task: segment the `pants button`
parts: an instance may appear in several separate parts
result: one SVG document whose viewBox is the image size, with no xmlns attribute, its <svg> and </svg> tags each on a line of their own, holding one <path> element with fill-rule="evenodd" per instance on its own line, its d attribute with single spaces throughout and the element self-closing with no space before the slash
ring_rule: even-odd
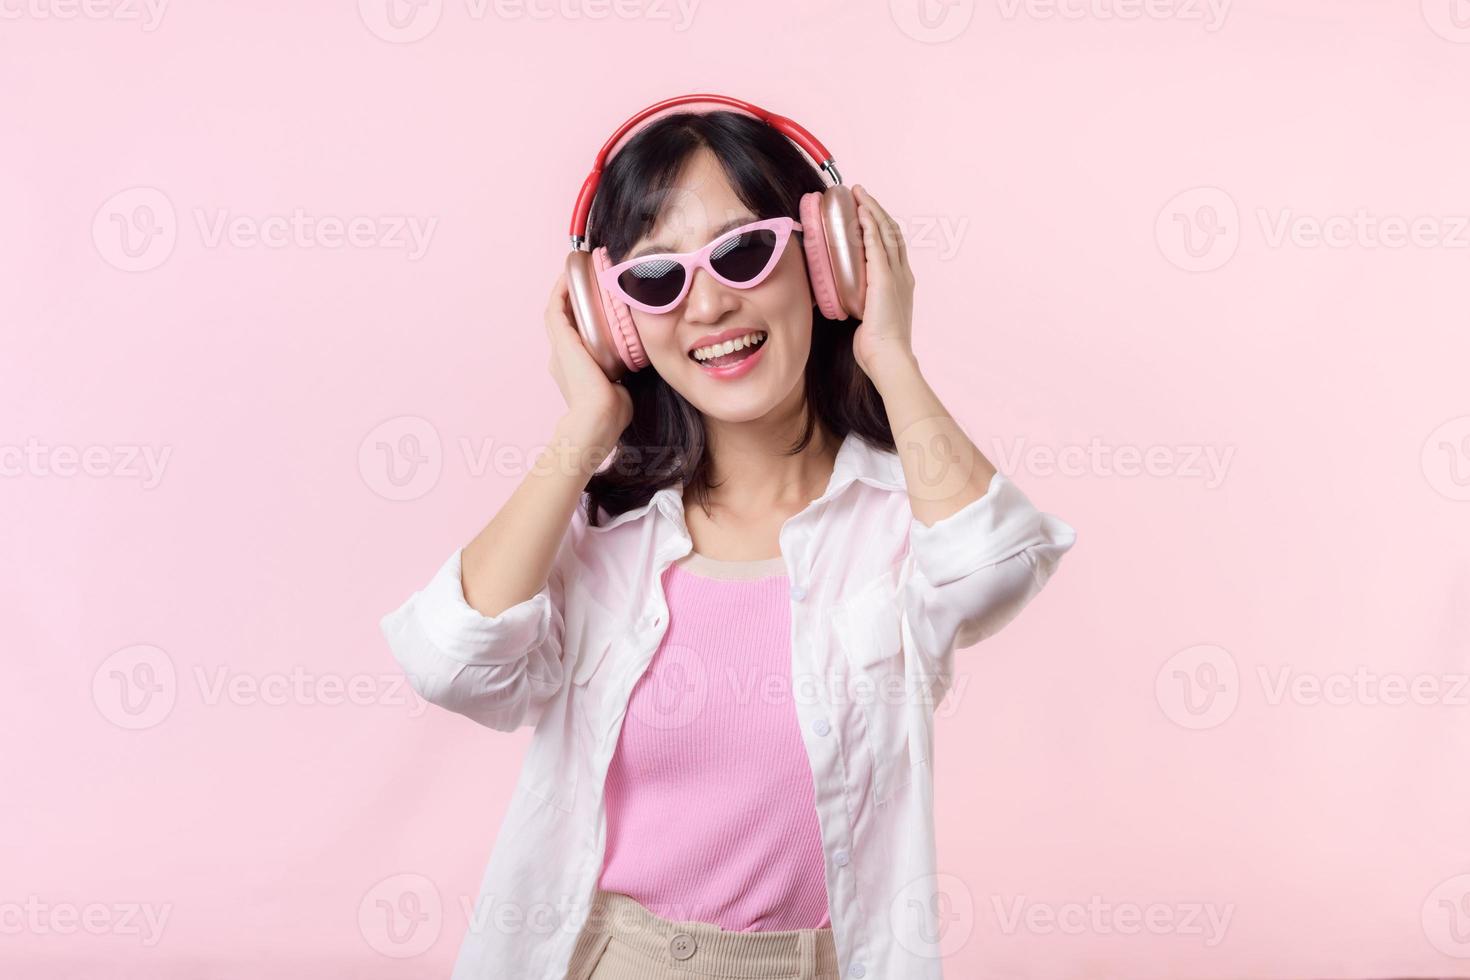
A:
<svg viewBox="0 0 1470 980">
<path fill-rule="evenodd" d="M 679 960 L 686 960 L 695 953 L 695 942 L 693 937 L 686 933 L 679 933 L 670 938 L 670 950 L 673 957 Z"/>
</svg>

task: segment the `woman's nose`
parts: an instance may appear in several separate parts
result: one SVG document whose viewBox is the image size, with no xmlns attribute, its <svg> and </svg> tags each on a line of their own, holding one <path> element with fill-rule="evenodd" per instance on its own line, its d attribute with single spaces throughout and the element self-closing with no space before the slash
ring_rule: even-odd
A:
<svg viewBox="0 0 1470 980">
<path fill-rule="evenodd" d="M 716 322 L 726 313 L 738 307 L 739 302 L 730 289 L 710 275 L 706 269 L 695 269 L 685 304 L 685 319 L 691 322 Z"/>
</svg>

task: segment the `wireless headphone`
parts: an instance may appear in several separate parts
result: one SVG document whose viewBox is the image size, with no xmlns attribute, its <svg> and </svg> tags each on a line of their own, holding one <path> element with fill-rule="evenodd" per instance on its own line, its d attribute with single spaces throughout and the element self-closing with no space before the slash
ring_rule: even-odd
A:
<svg viewBox="0 0 1470 980">
<path fill-rule="evenodd" d="M 804 151 L 834 182 L 823 191 L 805 193 L 800 200 L 801 237 L 811 287 L 820 313 L 833 320 L 861 317 L 866 289 L 865 258 L 852 190 L 843 184 L 830 152 L 810 133 L 796 122 L 744 101 L 718 94 L 692 94 L 667 99 L 645 108 L 627 120 L 602 147 L 578 195 L 570 226 L 571 252 L 567 255 L 566 268 L 571 311 L 584 344 L 611 381 L 646 367 L 649 363 L 628 306 L 602 288 L 596 274 L 612 265 L 605 247 L 586 250 L 585 232 L 594 195 L 606 163 L 640 128 L 673 112 L 736 111 L 770 124 Z"/>
</svg>

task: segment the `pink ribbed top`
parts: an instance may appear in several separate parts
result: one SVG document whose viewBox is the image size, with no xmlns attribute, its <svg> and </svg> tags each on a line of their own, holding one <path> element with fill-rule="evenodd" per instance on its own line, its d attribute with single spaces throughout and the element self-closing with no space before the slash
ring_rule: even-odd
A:
<svg viewBox="0 0 1470 980">
<path fill-rule="evenodd" d="M 629 895 L 664 918 L 705 922 L 738 932 L 830 927 L 822 846 L 809 761 L 800 735 L 791 688 L 790 597 L 783 558 L 723 562 L 692 552 L 669 566 L 663 577 L 670 622 L 649 667 L 634 687 L 605 783 L 608 835 L 599 888 Z"/>
</svg>

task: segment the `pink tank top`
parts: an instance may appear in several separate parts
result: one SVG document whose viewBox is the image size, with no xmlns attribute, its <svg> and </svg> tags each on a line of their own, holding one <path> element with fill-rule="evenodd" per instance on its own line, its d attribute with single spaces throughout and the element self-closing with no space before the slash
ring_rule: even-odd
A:
<svg viewBox="0 0 1470 980">
<path fill-rule="evenodd" d="M 791 686 L 790 599 L 784 560 L 720 561 L 693 552 L 670 565 L 663 576 L 670 622 L 647 671 L 635 685 L 606 779 L 607 841 L 599 888 L 629 895 L 663 918 L 711 923 L 736 932 L 830 927 L 823 854 L 810 766 L 798 727 Z"/>
</svg>

